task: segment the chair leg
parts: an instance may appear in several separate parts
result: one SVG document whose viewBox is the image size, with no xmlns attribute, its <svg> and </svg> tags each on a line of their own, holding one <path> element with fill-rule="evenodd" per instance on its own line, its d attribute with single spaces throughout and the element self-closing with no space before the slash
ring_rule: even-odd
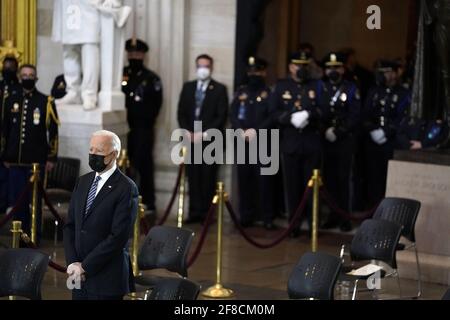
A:
<svg viewBox="0 0 450 320">
<path fill-rule="evenodd" d="M 418 251 L 417 248 L 416 243 L 413 243 L 414 248 L 416 257 L 416 261 L 417 271 L 418 280 L 417 283 L 418 287 L 417 298 L 420 298 L 422 294 L 422 290 L 421 275 L 421 271 L 420 267 Z"/>
<path fill-rule="evenodd" d="M 359 279 L 357 279 L 356 281 L 355 279 L 353 292 L 352 296 L 352 300 L 356 300 L 356 296 L 358 284 Z"/>
<path fill-rule="evenodd" d="M 395 274 L 397 279 L 397 282 L 399 293 L 400 300 L 402 297 L 402 292 L 400 283 L 400 279 L 399 274 L 397 270 L 395 270 Z"/>
</svg>

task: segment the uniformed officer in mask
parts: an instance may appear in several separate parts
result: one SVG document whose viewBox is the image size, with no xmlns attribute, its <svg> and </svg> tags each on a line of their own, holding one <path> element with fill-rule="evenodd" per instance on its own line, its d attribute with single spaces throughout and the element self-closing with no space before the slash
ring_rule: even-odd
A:
<svg viewBox="0 0 450 320">
<path fill-rule="evenodd" d="M 58 128 L 59 122 L 53 97 L 45 95 L 38 91 L 35 86 L 37 80 L 36 67 L 32 65 L 23 65 L 20 69 L 19 76 L 22 87 L 17 94 L 9 96 L 5 102 L 5 116 L 2 130 L 5 141 L 5 147 L 2 154 L 2 159 L 6 167 L 10 168 L 9 177 L 9 205 L 13 206 L 29 181 L 31 174 L 31 167 L 34 162 L 40 164 L 41 182 L 47 172 L 52 170 L 57 160 L 58 144 Z M 16 214 L 15 219 L 22 221 L 22 229 L 30 235 L 30 197 L 25 198 Z M 41 197 L 38 197 L 37 234 L 40 238 L 41 210 Z"/>
<path fill-rule="evenodd" d="M 272 95 L 270 108 L 276 123 L 281 128 L 281 139 L 280 146 L 283 164 L 285 188 L 287 195 L 287 206 L 290 217 L 292 219 L 314 170 L 320 168 L 321 152 L 321 144 L 320 123 L 324 113 L 320 105 L 320 97 L 323 90 L 323 83 L 319 80 L 312 80 L 309 71 L 309 65 L 312 59 L 307 52 L 301 51 L 292 54 L 289 60 L 289 76 L 285 79 L 278 81 Z M 311 201 L 309 201 L 306 211 L 311 228 Z M 300 224 L 298 224 L 291 235 L 297 238 L 300 234 Z"/>
<path fill-rule="evenodd" d="M 376 73 L 377 85 L 370 90 L 364 106 L 363 125 L 365 137 L 365 169 L 367 176 L 367 181 L 368 203 L 369 207 L 376 205 L 385 195 L 388 164 L 389 160 L 392 159 L 398 130 L 400 124 L 406 115 L 411 102 L 411 92 L 400 85 L 398 70 L 399 65 L 395 61 L 385 60 L 380 60 L 377 64 L 377 69 Z"/>
<path fill-rule="evenodd" d="M 7 56 L 3 61 L 2 66 L 2 70 L 0 82 L 0 111 L 1 115 L 0 122 L 0 132 L 1 150 L 5 147 L 4 145 L 5 141 L 2 135 L 1 130 L 3 126 L 4 117 L 5 111 L 4 105 L 6 100 L 8 96 L 17 94 L 20 88 L 17 75 L 18 71 L 18 62 L 16 58 L 12 56 Z M 8 175 L 9 171 L 3 164 L 3 162 L 1 158 L 0 169 L 0 213 L 5 213 L 8 205 Z"/>
<path fill-rule="evenodd" d="M 321 104 L 326 111 L 326 116 L 323 120 L 325 126 L 324 141 L 324 183 L 340 207 L 347 211 L 351 208 L 350 201 L 350 193 L 351 175 L 355 143 L 355 129 L 359 121 L 361 109 L 361 99 L 359 90 L 356 84 L 344 79 L 345 71 L 344 65 L 345 61 L 345 57 L 339 53 L 333 52 L 326 55 L 323 61 L 326 78 L 324 89 L 321 98 Z M 330 217 L 323 227 L 327 229 L 339 226 L 342 231 L 351 231 L 351 221 L 344 221 L 335 213 L 331 213 Z"/>
<path fill-rule="evenodd" d="M 258 58 L 250 57 L 248 61 L 247 68 L 248 84 L 240 87 L 236 92 L 231 107 L 230 120 L 234 130 L 242 129 L 241 139 L 245 141 L 245 164 L 237 164 L 239 196 L 239 204 L 241 223 L 242 227 L 249 227 L 254 223 L 257 218 L 257 213 L 262 212 L 262 219 L 267 230 L 273 230 L 277 228 L 273 223 L 273 193 L 271 189 L 272 182 L 271 180 L 272 176 L 267 176 L 261 175 L 261 163 L 253 164 L 249 163 L 249 153 L 254 151 L 254 155 L 257 159 L 258 152 L 257 148 L 250 150 L 250 144 L 254 143 L 258 145 L 258 129 L 271 129 L 272 125 L 272 119 L 269 112 L 269 104 L 271 89 L 267 86 L 265 82 L 267 62 Z M 236 156 L 244 156 L 244 154 L 236 154 Z"/>
<path fill-rule="evenodd" d="M 155 201 L 154 167 L 153 150 L 155 137 L 154 128 L 156 120 L 160 112 L 163 100 L 162 84 L 159 76 L 155 73 L 145 67 L 144 61 L 149 48 L 146 43 L 138 39 L 131 39 L 126 42 L 126 50 L 128 54 L 129 65 L 124 68 L 122 89 L 126 96 L 126 101 L 127 117 L 130 130 L 128 137 L 128 149 L 131 165 L 136 170 L 139 175 L 139 190 L 143 198 L 143 202 L 151 212 L 156 210 Z"/>
<path fill-rule="evenodd" d="M 62 74 L 56 77 L 52 86 L 51 92 L 51 96 L 55 98 L 56 99 L 62 99 L 67 93 L 67 86 L 64 75 Z"/>
</svg>

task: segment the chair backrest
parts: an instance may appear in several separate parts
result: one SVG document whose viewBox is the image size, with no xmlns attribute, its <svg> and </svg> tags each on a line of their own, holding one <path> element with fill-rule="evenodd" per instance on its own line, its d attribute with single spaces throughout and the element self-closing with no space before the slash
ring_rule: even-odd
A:
<svg viewBox="0 0 450 320">
<path fill-rule="evenodd" d="M 139 270 L 164 269 L 175 272 L 187 278 L 187 258 L 194 234 L 190 230 L 164 226 L 154 226 L 149 232 L 141 248 L 138 258 Z"/>
<path fill-rule="evenodd" d="M 10 249 L 2 253 L 0 261 L 0 297 L 13 296 L 17 296 L 27 298 L 33 300 L 41 300 L 41 284 L 48 267 L 49 257 L 41 252 L 31 249 Z"/>
<path fill-rule="evenodd" d="M 350 254 L 353 261 L 370 260 L 377 260 L 385 262 L 390 266 L 395 269 L 397 268 L 396 257 L 396 249 L 401 235 L 402 227 L 400 224 L 391 221 L 370 219 L 363 222 L 353 238 L 351 245 Z"/>
<path fill-rule="evenodd" d="M 67 191 L 72 192 L 75 187 L 78 178 L 80 173 L 80 167 L 81 161 L 78 159 L 66 158 L 62 157 L 58 159 L 56 165 L 53 170 L 48 173 L 47 182 L 47 189 L 62 189 Z"/>
<path fill-rule="evenodd" d="M 402 232 L 402 236 L 415 243 L 415 224 L 421 207 L 421 203 L 419 201 L 410 199 L 402 198 L 385 198 L 380 204 L 377 209 L 372 219 L 381 219 L 395 222 L 403 226 Z"/>
<path fill-rule="evenodd" d="M 199 294 L 200 290 L 200 286 L 197 284 L 187 279 L 177 278 L 168 278 L 161 281 L 160 280 L 150 294 L 148 300 L 196 300 Z"/>
<path fill-rule="evenodd" d="M 334 289 L 341 267 L 341 260 L 337 257 L 322 253 L 307 253 L 303 255 L 291 274 L 288 281 L 288 294 L 290 299 L 303 299 L 312 298 L 322 300 L 333 300 L 334 296 Z"/>
</svg>

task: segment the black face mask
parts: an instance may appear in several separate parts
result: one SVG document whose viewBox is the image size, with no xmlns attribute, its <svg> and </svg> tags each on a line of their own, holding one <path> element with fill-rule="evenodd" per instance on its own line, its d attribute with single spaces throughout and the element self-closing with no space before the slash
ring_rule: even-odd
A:
<svg viewBox="0 0 450 320">
<path fill-rule="evenodd" d="M 139 59 L 129 59 L 129 65 L 132 70 L 141 70 L 143 68 L 144 64 L 143 60 Z"/>
<path fill-rule="evenodd" d="M 386 78 L 384 74 L 385 73 L 379 72 L 377 72 L 375 76 L 375 78 L 377 85 L 382 86 L 386 86 Z"/>
<path fill-rule="evenodd" d="M 264 77 L 255 75 L 249 75 L 248 78 L 249 81 L 248 82 L 249 86 L 253 88 L 260 88 L 264 86 L 265 84 L 265 82 Z"/>
<path fill-rule="evenodd" d="M 302 82 L 304 82 L 308 80 L 309 78 L 309 72 L 307 68 L 303 67 L 297 71 L 297 78 Z"/>
<path fill-rule="evenodd" d="M 3 69 L 2 74 L 3 79 L 8 82 L 15 81 L 17 81 L 17 72 L 13 70 L 7 69 Z"/>
<path fill-rule="evenodd" d="M 336 83 L 340 82 L 341 78 L 341 76 L 339 72 L 334 70 L 328 73 L 328 78 L 329 78 L 331 82 Z"/>
<path fill-rule="evenodd" d="M 105 164 L 105 159 L 107 156 L 93 154 L 89 154 L 89 165 L 92 170 L 98 173 L 104 172 L 108 165 L 109 164 Z"/>
<path fill-rule="evenodd" d="M 26 90 L 30 91 L 34 89 L 35 88 L 36 80 L 34 79 L 23 79 L 21 82 L 23 88 Z"/>
</svg>

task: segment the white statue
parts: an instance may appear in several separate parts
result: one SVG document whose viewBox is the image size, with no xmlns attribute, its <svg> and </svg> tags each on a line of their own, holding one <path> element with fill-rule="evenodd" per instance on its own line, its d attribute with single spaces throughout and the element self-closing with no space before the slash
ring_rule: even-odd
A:
<svg viewBox="0 0 450 320">
<path fill-rule="evenodd" d="M 121 0 L 54 0 L 53 29 L 53 41 L 63 43 L 64 74 L 67 85 L 67 93 L 65 97 L 55 102 L 59 104 L 78 104 L 82 101 L 84 110 L 91 110 L 97 107 L 100 76 L 100 46 L 105 33 L 113 33 L 113 37 L 116 30 L 102 30 L 104 16 L 114 20 L 116 28 L 122 29 L 131 12 L 131 8 L 123 5 Z M 120 61 L 111 61 L 111 65 L 120 64 Z M 112 80 L 101 78 L 102 83 Z M 119 34 L 124 31 L 118 30 Z"/>
</svg>

